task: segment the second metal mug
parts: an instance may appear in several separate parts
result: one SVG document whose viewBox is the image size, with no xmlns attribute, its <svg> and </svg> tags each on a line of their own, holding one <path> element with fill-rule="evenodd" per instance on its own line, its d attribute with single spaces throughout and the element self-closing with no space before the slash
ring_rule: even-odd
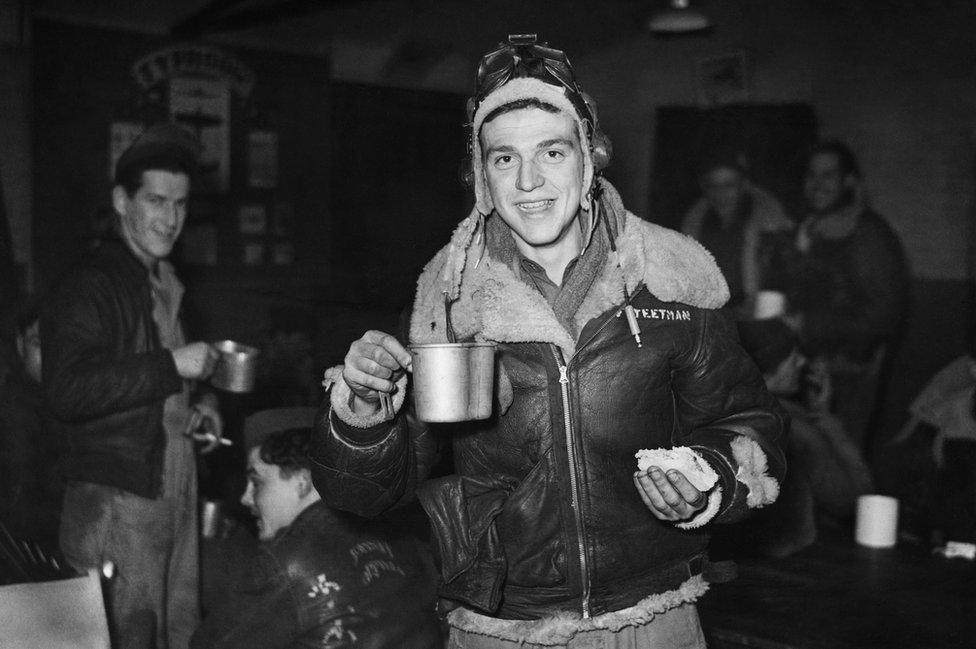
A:
<svg viewBox="0 0 976 649">
<path fill-rule="evenodd" d="M 210 378 L 211 385 L 223 390 L 236 393 L 248 393 L 254 389 L 259 349 L 230 340 L 221 340 L 212 344 L 220 355 L 216 367 Z"/>
</svg>

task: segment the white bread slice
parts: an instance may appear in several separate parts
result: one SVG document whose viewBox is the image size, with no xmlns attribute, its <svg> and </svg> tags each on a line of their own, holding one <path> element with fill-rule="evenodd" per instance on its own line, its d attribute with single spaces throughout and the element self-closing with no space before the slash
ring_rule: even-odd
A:
<svg viewBox="0 0 976 649">
<path fill-rule="evenodd" d="M 638 465 L 638 470 L 643 472 L 652 466 L 657 466 L 664 472 L 674 469 L 680 471 L 697 490 L 705 492 L 711 489 L 718 481 L 718 474 L 693 450 L 687 447 L 677 447 L 669 449 L 660 448 L 654 449 L 640 449 L 635 455 Z"/>
</svg>

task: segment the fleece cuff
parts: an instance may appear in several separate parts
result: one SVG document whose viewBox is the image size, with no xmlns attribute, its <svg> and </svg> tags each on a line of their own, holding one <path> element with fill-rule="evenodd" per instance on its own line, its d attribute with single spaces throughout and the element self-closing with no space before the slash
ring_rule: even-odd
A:
<svg viewBox="0 0 976 649">
<path fill-rule="evenodd" d="M 326 370 L 322 386 L 329 391 L 332 411 L 341 421 L 353 427 L 363 429 L 371 428 L 387 421 L 382 409 L 371 415 L 360 415 L 351 410 L 350 403 L 353 395 L 351 389 L 341 377 L 342 366 L 336 366 Z M 405 374 L 396 382 L 397 388 L 392 397 L 394 416 L 399 412 L 404 403 L 406 391 L 407 375 Z"/>
<path fill-rule="evenodd" d="M 716 485 L 708 494 L 707 505 L 704 509 L 697 513 L 692 519 L 677 523 L 675 526 L 681 529 L 692 529 L 700 527 L 706 524 L 716 516 L 721 506 L 723 491 L 721 487 Z"/>
<path fill-rule="evenodd" d="M 746 486 L 748 490 L 746 503 L 749 508 L 758 509 L 775 501 L 779 494 L 780 486 L 776 479 L 768 475 L 768 465 L 765 453 L 756 441 L 748 437 L 740 435 L 734 438 L 731 443 L 733 457 L 738 466 L 735 479 Z"/>
</svg>

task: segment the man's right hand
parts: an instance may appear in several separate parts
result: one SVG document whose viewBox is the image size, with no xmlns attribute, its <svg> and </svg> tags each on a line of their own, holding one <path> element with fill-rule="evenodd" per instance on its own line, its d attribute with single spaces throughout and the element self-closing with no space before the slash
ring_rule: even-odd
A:
<svg viewBox="0 0 976 649">
<path fill-rule="evenodd" d="M 351 408 L 355 413 L 366 415 L 375 413 L 379 408 L 379 392 L 392 394 L 396 388 L 396 381 L 404 370 L 412 371 L 412 358 L 408 350 L 392 335 L 372 330 L 366 332 L 361 338 L 352 343 L 344 361 L 343 378 L 353 394 Z"/>
<path fill-rule="evenodd" d="M 204 342 L 194 342 L 171 351 L 175 362 L 177 371 L 180 376 L 187 379 L 206 379 L 214 370 L 218 357 L 218 352 L 210 345 Z"/>
</svg>

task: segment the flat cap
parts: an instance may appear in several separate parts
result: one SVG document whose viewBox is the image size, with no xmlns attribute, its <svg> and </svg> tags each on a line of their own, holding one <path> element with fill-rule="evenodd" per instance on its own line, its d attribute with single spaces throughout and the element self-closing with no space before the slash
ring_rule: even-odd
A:
<svg viewBox="0 0 976 649">
<path fill-rule="evenodd" d="M 117 184 L 128 169 L 147 161 L 174 161 L 186 168 L 190 175 L 194 175 L 198 169 L 203 147 L 196 136 L 185 128 L 173 122 L 161 122 L 150 127 L 145 131 L 122 153 L 116 164 L 114 177 Z"/>
</svg>

